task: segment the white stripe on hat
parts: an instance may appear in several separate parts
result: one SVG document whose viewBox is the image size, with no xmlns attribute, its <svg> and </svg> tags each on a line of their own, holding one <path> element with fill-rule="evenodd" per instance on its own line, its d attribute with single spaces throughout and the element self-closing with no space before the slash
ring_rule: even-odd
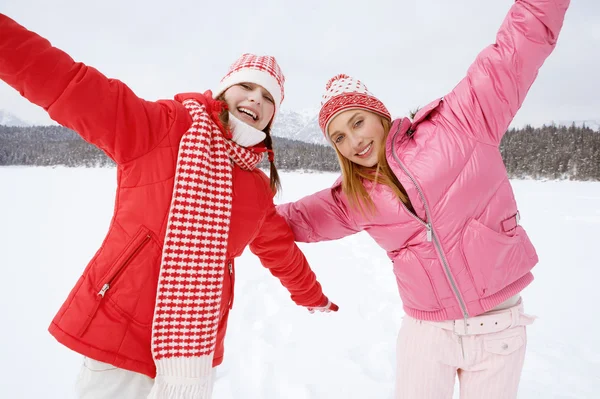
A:
<svg viewBox="0 0 600 399">
<path fill-rule="evenodd" d="M 217 88 L 213 94 L 213 97 L 216 98 L 224 92 L 230 87 L 242 83 L 255 83 L 265 88 L 270 93 L 274 100 L 275 106 L 275 112 L 276 114 L 283 99 L 282 98 L 280 86 L 275 78 L 268 72 L 256 69 L 244 68 L 230 74 L 220 82 Z"/>
</svg>

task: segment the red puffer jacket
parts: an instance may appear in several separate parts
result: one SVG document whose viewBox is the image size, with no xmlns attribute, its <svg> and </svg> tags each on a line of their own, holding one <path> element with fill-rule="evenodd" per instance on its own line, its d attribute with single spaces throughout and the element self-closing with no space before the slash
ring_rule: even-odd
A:
<svg viewBox="0 0 600 399">
<path fill-rule="evenodd" d="M 87 141 L 96 145 L 116 162 L 118 184 L 114 213 L 107 236 L 54 319 L 49 329 L 56 339 L 71 349 L 91 358 L 154 377 L 156 372 L 150 349 L 151 329 L 162 249 L 173 187 L 179 141 L 191 124 L 191 117 L 180 102 L 194 94 L 179 95 L 173 100 L 150 102 L 139 98 L 122 82 L 107 78 L 93 68 L 73 61 L 67 54 L 51 46 L 49 42 L 0 13 L 0 78 L 16 89 L 30 101 L 44 108 L 55 121 L 76 131 Z M 248 246 L 291 293 L 292 299 L 301 306 L 318 306 L 326 301 L 319 284 L 301 252 L 294 243 L 294 237 L 284 220 L 276 213 L 267 176 L 259 170 L 246 171 L 234 166 L 232 210 L 226 262 L 223 266 L 224 280 L 220 322 L 213 365 L 221 364 L 223 356 L 223 343 L 229 311 L 233 303 L 234 259 Z M 105 283 L 110 283 L 110 289 L 103 295 L 99 295 Z"/>
</svg>

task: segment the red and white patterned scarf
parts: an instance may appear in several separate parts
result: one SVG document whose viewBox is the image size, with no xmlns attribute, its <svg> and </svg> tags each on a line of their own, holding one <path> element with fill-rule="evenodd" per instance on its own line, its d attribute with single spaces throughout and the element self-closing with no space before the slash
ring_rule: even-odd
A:
<svg viewBox="0 0 600 399">
<path fill-rule="evenodd" d="M 217 118 L 225 103 L 213 100 L 208 91 L 202 103 L 195 100 L 186 100 L 182 103 L 190 113 L 193 123 L 182 139 L 179 148 L 174 187 L 163 250 L 154 318 L 152 329 L 152 351 L 157 369 L 157 375 L 154 386 L 148 398 L 180 398 L 191 399 L 210 398 L 213 380 L 212 365 L 218 326 L 232 202 L 232 161 L 244 169 L 253 170 L 264 155 L 231 142 Z"/>
</svg>

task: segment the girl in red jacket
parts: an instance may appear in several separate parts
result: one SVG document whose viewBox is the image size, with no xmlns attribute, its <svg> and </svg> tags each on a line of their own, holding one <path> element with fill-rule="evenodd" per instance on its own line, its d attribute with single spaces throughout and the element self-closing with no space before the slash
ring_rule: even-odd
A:
<svg viewBox="0 0 600 399">
<path fill-rule="evenodd" d="M 146 101 L 136 96 L 124 83 L 106 77 L 93 68 L 78 62 L 37 35 L 0 13 L 0 78 L 34 103 L 44 108 L 55 121 L 79 133 L 85 140 L 101 148 L 117 165 L 118 186 L 114 213 L 107 236 L 50 325 L 50 333 L 61 343 L 86 357 L 78 383 L 79 398 L 210 398 L 213 387 L 213 368 L 223 362 L 223 343 L 229 311 L 233 305 L 234 260 L 248 246 L 291 293 L 292 301 L 311 310 L 334 311 L 338 308 L 327 300 L 284 220 L 277 214 L 271 197 L 279 184 L 269 130 L 284 97 L 284 77 L 274 57 L 244 54 L 233 64 L 214 92 L 178 94 L 174 100 Z M 271 165 L 270 179 L 255 167 L 266 152 Z"/>
</svg>

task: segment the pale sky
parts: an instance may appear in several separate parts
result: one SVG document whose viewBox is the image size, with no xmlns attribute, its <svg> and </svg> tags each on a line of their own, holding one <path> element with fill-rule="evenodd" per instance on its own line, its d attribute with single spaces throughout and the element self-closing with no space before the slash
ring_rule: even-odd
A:
<svg viewBox="0 0 600 399">
<path fill-rule="evenodd" d="M 514 0 L 371 0 L 317 1 L 257 0 L 253 1 L 147 0 L 0 0 L 0 11 L 30 29 L 42 35 L 77 60 L 95 67 L 108 76 L 124 81 L 140 96 L 149 100 L 171 98 L 178 92 L 201 91 L 214 87 L 232 62 L 244 52 L 275 55 L 286 76 L 286 97 L 282 108 L 295 110 L 318 109 L 325 82 L 335 74 L 345 73 L 360 79 L 384 102 L 394 116 L 404 116 L 411 110 L 447 93 L 458 83 L 479 51 L 495 40 L 495 34 Z M 513 125 L 546 123 L 550 121 L 600 119 L 600 2 L 596 0 L 573 0 L 557 47 L 542 69 Z M 12 88 L 0 81 L 0 107 L 31 123 L 46 123 L 50 121 L 45 112 L 20 97 Z"/>
</svg>

